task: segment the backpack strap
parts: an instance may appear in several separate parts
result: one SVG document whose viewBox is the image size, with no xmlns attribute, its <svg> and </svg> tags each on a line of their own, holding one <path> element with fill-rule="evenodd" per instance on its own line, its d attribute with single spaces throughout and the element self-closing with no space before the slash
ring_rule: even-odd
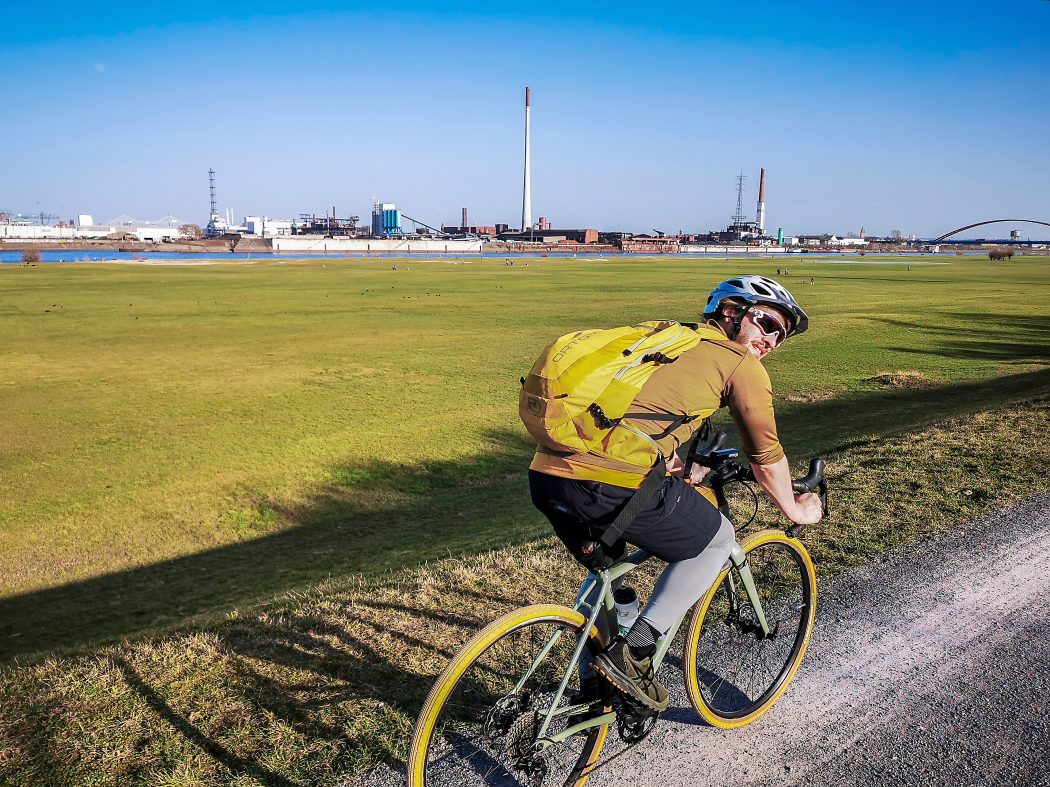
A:
<svg viewBox="0 0 1050 787">
<path fill-rule="evenodd" d="M 666 472 L 666 463 L 663 454 L 659 453 L 656 461 L 645 477 L 641 485 L 617 516 L 603 531 L 597 543 L 593 541 L 583 544 L 584 557 L 595 560 L 597 568 L 605 568 L 613 562 L 605 557 L 605 550 L 611 549 L 642 510 L 649 505 L 662 487 Z M 711 430 L 710 419 L 706 418 L 690 443 L 689 453 L 691 457 L 701 439 L 706 440 Z"/>
<path fill-rule="evenodd" d="M 607 549 L 611 548 L 622 536 L 625 531 L 642 510 L 647 506 L 662 487 L 666 472 L 666 465 L 663 455 L 660 454 L 639 488 L 629 500 L 614 520 L 605 529 L 598 540 Z"/>
<path fill-rule="evenodd" d="M 656 441 L 665 438 L 681 426 L 696 420 L 700 416 L 687 414 L 683 415 L 667 414 L 633 413 L 627 413 L 622 417 L 627 418 L 631 417 L 660 422 L 659 421 L 671 422 L 662 432 L 649 436 Z"/>
</svg>

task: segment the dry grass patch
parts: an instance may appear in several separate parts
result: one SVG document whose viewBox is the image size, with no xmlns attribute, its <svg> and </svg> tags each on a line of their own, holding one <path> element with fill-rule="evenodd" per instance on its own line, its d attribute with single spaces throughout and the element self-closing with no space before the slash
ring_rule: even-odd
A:
<svg viewBox="0 0 1050 787">
<path fill-rule="evenodd" d="M 794 403 L 811 403 L 827 401 L 831 400 L 840 395 L 841 391 L 815 391 L 808 392 L 788 394 L 781 397 L 783 401 Z"/>
<path fill-rule="evenodd" d="M 932 379 L 920 371 L 903 370 L 894 372 L 882 373 L 866 379 L 865 382 L 874 383 L 880 386 L 897 389 L 909 389 L 926 390 L 943 386 L 942 382 Z"/>
</svg>

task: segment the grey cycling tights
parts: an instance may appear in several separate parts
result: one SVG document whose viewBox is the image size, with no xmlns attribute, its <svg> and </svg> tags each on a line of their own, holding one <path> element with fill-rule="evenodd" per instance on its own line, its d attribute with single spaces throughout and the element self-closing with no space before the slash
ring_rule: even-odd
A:
<svg viewBox="0 0 1050 787">
<path fill-rule="evenodd" d="M 718 530 L 712 540 L 699 555 L 689 559 L 669 564 L 658 579 L 650 599 L 640 616 L 661 634 L 665 634 L 711 586 L 727 562 L 735 542 L 735 531 L 730 521 L 723 516 Z M 596 585 L 588 595 L 587 603 L 594 603 L 601 588 Z M 581 663 L 580 673 L 583 678 L 592 674 L 589 664 Z M 588 574 L 580 591 L 581 595 L 588 583 L 594 580 L 594 574 Z"/>
</svg>

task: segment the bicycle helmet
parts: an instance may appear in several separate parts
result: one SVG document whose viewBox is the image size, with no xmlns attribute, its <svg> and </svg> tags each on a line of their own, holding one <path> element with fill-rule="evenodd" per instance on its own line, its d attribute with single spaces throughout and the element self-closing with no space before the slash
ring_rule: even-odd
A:
<svg viewBox="0 0 1050 787">
<path fill-rule="evenodd" d="M 766 305 L 779 308 L 789 318 L 788 337 L 804 332 L 808 326 L 808 317 L 788 290 L 772 279 L 757 275 L 744 275 L 731 278 L 719 284 L 709 295 L 703 314 L 706 319 L 717 319 L 722 305 L 725 300 L 742 302 L 748 306 L 757 305 Z M 739 318 L 735 322 L 739 329 Z"/>
</svg>

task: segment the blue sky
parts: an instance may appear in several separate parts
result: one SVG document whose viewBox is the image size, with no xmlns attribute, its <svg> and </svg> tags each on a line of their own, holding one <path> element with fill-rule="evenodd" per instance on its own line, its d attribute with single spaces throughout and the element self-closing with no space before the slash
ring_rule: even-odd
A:
<svg viewBox="0 0 1050 787">
<path fill-rule="evenodd" d="M 0 11 L 0 59 L 4 82 L 0 127 L 0 209 L 151 219 L 170 213 L 186 221 L 207 221 L 207 169 L 216 169 L 219 209 L 287 217 L 330 209 L 365 216 L 375 196 L 430 224 L 457 223 L 463 205 L 477 224 L 520 221 L 523 86 L 533 88 L 533 213 L 561 226 L 701 231 L 724 227 L 735 208 L 735 175 L 746 173 L 745 213 L 753 214 L 759 167 L 767 168 L 767 226 L 795 233 L 858 231 L 933 235 L 982 219 L 1010 216 L 1050 220 L 1050 1 L 942 4 L 888 1 L 883 3 L 579 4 L 502 7 L 482 3 L 304 4 L 294 14 L 270 2 L 209 4 L 51 3 L 44 14 L 26 3 Z"/>
</svg>

